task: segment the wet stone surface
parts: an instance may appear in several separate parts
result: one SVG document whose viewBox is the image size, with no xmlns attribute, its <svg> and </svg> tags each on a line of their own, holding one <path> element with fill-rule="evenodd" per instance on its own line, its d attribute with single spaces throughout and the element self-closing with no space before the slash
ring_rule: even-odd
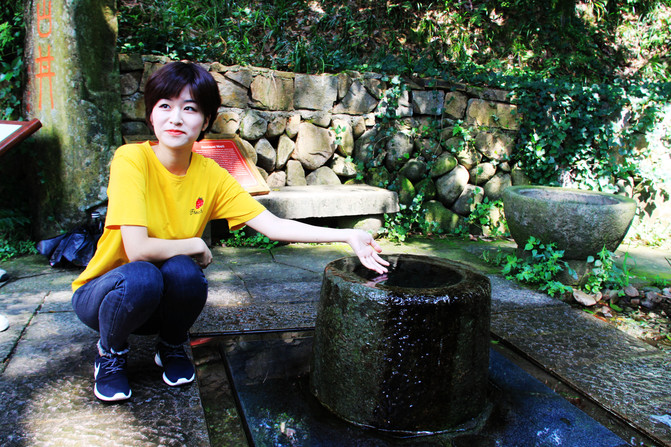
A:
<svg viewBox="0 0 671 447">
<path fill-rule="evenodd" d="M 385 430 L 407 432 L 450 430 L 485 411 L 489 337 L 490 289 L 489 279 L 457 263 L 434 257 L 408 255 L 386 256 L 391 265 L 388 274 L 379 275 L 364 268 L 356 258 L 350 257 L 331 262 L 326 268 L 315 328 L 314 365 L 311 375 L 311 390 L 321 403 L 343 418 L 353 423 Z"/>
</svg>

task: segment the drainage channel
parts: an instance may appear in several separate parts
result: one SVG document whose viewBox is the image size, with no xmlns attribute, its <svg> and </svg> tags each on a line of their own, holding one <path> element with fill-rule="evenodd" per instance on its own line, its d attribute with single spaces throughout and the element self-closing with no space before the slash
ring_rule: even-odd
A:
<svg viewBox="0 0 671 447">
<path fill-rule="evenodd" d="M 212 446 L 250 445 L 297 446 L 486 446 L 552 445 L 595 446 L 658 445 L 632 427 L 521 355 L 501 341 L 492 341 L 490 355 L 490 379 L 488 396 L 493 406 L 489 419 L 481 423 L 477 428 L 454 433 L 408 437 L 390 436 L 385 433 L 351 425 L 329 412 L 310 394 L 308 381 L 312 354 L 313 328 L 246 332 L 232 332 L 194 337 L 192 343 L 202 401 Z"/>
</svg>

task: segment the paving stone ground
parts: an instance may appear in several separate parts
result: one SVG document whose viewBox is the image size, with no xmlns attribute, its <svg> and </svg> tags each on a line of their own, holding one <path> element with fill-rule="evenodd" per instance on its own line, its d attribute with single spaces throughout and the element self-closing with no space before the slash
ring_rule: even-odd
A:
<svg viewBox="0 0 671 447">
<path fill-rule="evenodd" d="M 0 285 L 0 313 L 9 319 L 10 329 L 0 333 L 0 414 L 0 446 L 100 445 L 111 446 L 171 446 L 246 445 L 224 370 L 216 361 L 217 353 L 208 352 L 206 347 L 194 346 L 199 371 L 198 384 L 173 389 L 164 385 L 152 358 L 153 339 L 135 336 L 129 364 L 133 398 L 127 403 L 110 405 L 99 402 L 92 394 L 93 363 L 97 334 L 78 321 L 70 306 L 70 284 L 79 271 L 50 268 L 44 258 L 35 256 L 2 263 L 10 279 Z M 484 250 L 492 249 L 491 243 L 419 239 L 400 245 L 384 243 L 384 253 L 410 253 L 444 257 L 461 261 L 489 275 L 492 282 L 492 335 L 530 363 L 545 368 L 552 377 L 579 392 L 591 403 L 649 437 L 656 445 L 671 445 L 671 356 L 581 311 L 544 295 L 518 286 L 501 278 L 477 256 Z M 322 245 L 294 244 L 267 250 L 215 248 L 215 262 L 206 271 L 211 290 L 207 306 L 192 329 L 192 337 L 197 343 L 209 335 L 229 331 L 246 331 L 311 327 L 314 323 L 323 269 L 332 260 L 352 254 L 343 244 Z M 635 254 L 649 270 L 666 274 L 668 253 L 648 251 Z M 212 413 L 217 415 L 219 424 L 207 426 Z"/>
</svg>

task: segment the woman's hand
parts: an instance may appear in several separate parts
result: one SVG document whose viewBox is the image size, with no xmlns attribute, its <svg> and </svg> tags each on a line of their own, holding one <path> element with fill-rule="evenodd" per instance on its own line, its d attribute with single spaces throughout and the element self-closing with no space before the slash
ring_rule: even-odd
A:
<svg viewBox="0 0 671 447">
<path fill-rule="evenodd" d="M 213 257 L 211 251 L 207 245 L 202 239 L 198 238 L 194 238 L 201 242 L 202 242 L 201 251 L 191 256 L 194 260 L 199 266 L 202 269 L 204 269 L 210 265 L 213 261 Z"/>
<path fill-rule="evenodd" d="M 351 236 L 347 239 L 347 243 L 351 246 L 354 252 L 364 266 L 381 274 L 387 273 L 388 269 L 389 263 L 378 255 L 382 250 L 379 245 L 369 233 L 361 230 L 352 230 Z"/>
</svg>

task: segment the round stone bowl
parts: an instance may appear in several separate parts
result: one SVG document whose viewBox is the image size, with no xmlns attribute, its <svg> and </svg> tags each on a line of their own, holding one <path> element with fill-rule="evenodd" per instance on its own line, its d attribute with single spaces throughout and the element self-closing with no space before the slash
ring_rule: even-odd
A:
<svg viewBox="0 0 671 447">
<path fill-rule="evenodd" d="M 491 286 L 488 278 L 458 263 L 440 258 L 402 254 L 384 257 L 392 264 L 389 273 L 381 276 L 363 267 L 356 257 L 343 258 L 332 262 L 326 266 L 316 322 L 310 383 L 311 391 L 323 405 L 341 418 L 356 425 L 401 434 L 423 434 L 472 429 L 486 418 L 489 356 Z"/>
<path fill-rule="evenodd" d="M 503 193 L 504 213 L 512 237 L 520 248 L 524 247 L 532 235 L 543 243 L 555 243 L 558 250 L 564 250 L 564 258 L 572 260 L 584 260 L 605 248 L 613 253 L 623 240 L 635 215 L 636 207 L 635 201 L 623 196 L 600 192 L 541 186 L 513 186 L 505 189 Z"/>
</svg>

